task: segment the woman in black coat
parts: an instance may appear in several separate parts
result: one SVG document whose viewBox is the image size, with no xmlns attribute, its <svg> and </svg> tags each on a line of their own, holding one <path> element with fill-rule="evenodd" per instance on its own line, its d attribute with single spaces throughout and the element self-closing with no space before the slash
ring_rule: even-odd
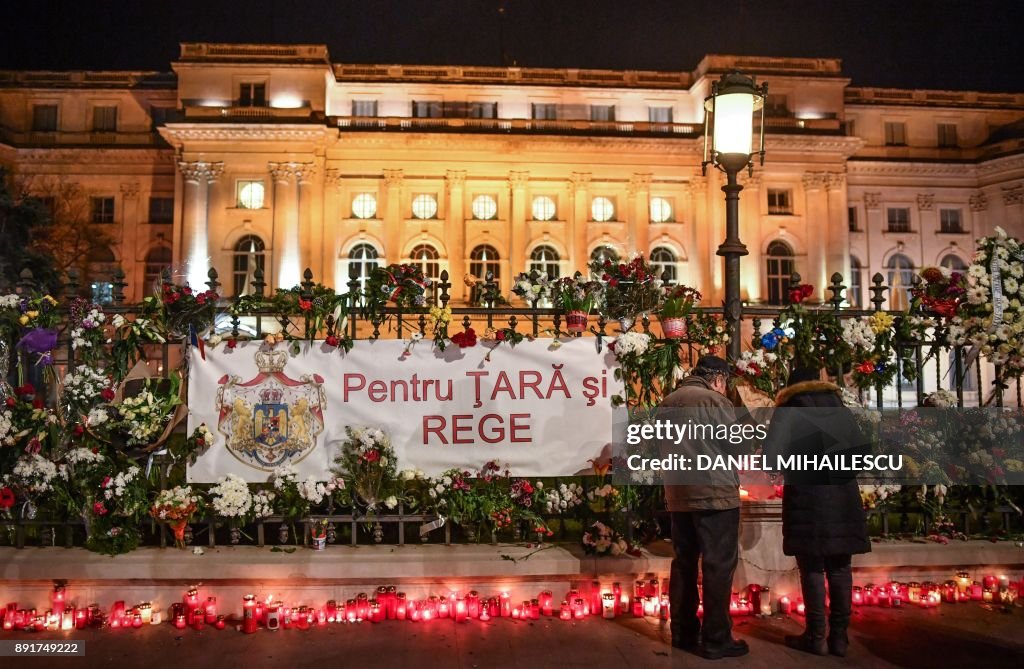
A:
<svg viewBox="0 0 1024 669">
<path fill-rule="evenodd" d="M 786 472 L 783 496 L 783 552 L 795 557 L 799 570 L 806 615 L 806 629 L 802 635 L 785 637 L 787 645 L 820 655 L 831 653 L 844 657 L 848 647 L 847 630 L 851 616 L 852 588 L 851 555 L 870 551 L 866 521 L 855 473 L 815 469 Z M 791 373 L 787 387 L 779 393 L 764 449 L 769 462 L 776 463 L 776 456 L 812 456 L 866 453 L 866 445 L 851 411 L 842 404 L 839 386 L 819 380 L 819 370 L 797 368 Z M 826 578 L 830 602 L 827 642 L 825 608 Z"/>
</svg>

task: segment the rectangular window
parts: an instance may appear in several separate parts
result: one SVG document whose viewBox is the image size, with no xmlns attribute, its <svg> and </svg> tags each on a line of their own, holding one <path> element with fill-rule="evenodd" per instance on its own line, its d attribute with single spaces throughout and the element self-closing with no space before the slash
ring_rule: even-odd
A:
<svg viewBox="0 0 1024 669">
<path fill-rule="evenodd" d="M 768 188 L 768 210 L 770 215 L 783 215 L 792 214 L 792 204 L 791 191 L 787 189 L 778 189 Z"/>
<path fill-rule="evenodd" d="M 99 106 L 93 108 L 93 124 L 92 128 L 94 132 L 117 132 L 117 106 Z"/>
<path fill-rule="evenodd" d="M 36 132 L 55 132 L 57 129 L 58 107 L 54 104 L 47 104 L 45 105 L 33 105 L 33 113 L 32 130 Z"/>
<path fill-rule="evenodd" d="M 468 118 L 477 118 L 492 119 L 497 118 L 497 102 L 470 102 L 468 110 Z"/>
<path fill-rule="evenodd" d="M 114 223 L 114 217 L 115 197 L 90 197 L 91 211 L 91 221 L 94 223 L 101 223 L 105 224 Z"/>
<path fill-rule="evenodd" d="M 556 120 L 557 117 L 556 103 L 531 103 L 531 118 L 538 120 Z"/>
<path fill-rule="evenodd" d="M 938 123 L 938 146 L 941 148 L 954 148 L 958 146 L 957 127 L 955 123 Z"/>
<path fill-rule="evenodd" d="M 848 231 L 855 232 L 859 230 L 858 223 L 857 208 L 854 206 L 850 206 L 848 209 Z"/>
<path fill-rule="evenodd" d="M 173 222 L 174 201 L 173 197 L 150 197 L 149 202 L 149 213 L 148 222 L 152 224 L 169 224 Z"/>
<path fill-rule="evenodd" d="M 887 208 L 887 228 L 888 232 L 910 232 L 910 212 L 909 208 Z"/>
<path fill-rule="evenodd" d="M 852 119 L 844 121 L 845 135 L 848 136 L 856 136 L 856 122 Z"/>
<path fill-rule="evenodd" d="M 590 105 L 590 120 L 598 122 L 611 122 L 615 120 L 615 105 Z"/>
<path fill-rule="evenodd" d="M 648 110 L 649 122 L 654 123 L 673 123 L 673 108 L 670 106 L 666 106 L 662 107 L 649 107 Z"/>
<path fill-rule="evenodd" d="M 351 115 L 355 117 L 376 117 L 378 114 L 378 104 L 377 100 L 353 100 L 352 103 Z"/>
<path fill-rule="evenodd" d="M 888 146 L 906 146 L 906 125 L 902 122 L 885 122 L 885 144 Z"/>
<path fill-rule="evenodd" d="M 442 118 L 442 103 L 439 101 L 413 101 L 413 118 Z"/>
<path fill-rule="evenodd" d="M 961 209 L 940 209 L 940 231 L 944 233 L 963 233 Z"/>
<path fill-rule="evenodd" d="M 266 96 L 266 84 L 261 82 L 250 82 L 240 84 L 240 92 L 238 102 L 238 106 L 245 107 L 263 107 L 267 105 Z"/>
</svg>

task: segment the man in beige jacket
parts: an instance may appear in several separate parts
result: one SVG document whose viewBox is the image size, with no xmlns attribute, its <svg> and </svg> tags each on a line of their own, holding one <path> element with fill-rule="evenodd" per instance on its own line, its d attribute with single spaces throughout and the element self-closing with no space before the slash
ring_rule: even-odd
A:
<svg viewBox="0 0 1024 669">
<path fill-rule="evenodd" d="M 672 564 L 670 587 L 672 646 L 695 651 L 709 659 L 746 655 L 749 649 L 746 642 L 732 638 L 732 624 L 729 610 L 733 579 L 738 557 L 739 501 L 738 479 L 735 472 L 706 472 L 706 485 L 665 485 L 666 506 L 671 516 L 675 558 Z M 696 422 L 718 424 L 735 422 L 733 406 L 725 396 L 731 370 L 726 360 L 713 356 L 703 356 L 678 389 L 665 398 L 660 406 L 659 416 L 676 414 L 678 420 L 692 419 Z M 708 453 L 720 452 L 721 445 L 705 441 L 689 441 L 684 446 L 687 450 Z M 703 603 L 703 627 L 697 615 L 700 600 L 698 590 L 698 562 L 702 567 Z"/>
</svg>

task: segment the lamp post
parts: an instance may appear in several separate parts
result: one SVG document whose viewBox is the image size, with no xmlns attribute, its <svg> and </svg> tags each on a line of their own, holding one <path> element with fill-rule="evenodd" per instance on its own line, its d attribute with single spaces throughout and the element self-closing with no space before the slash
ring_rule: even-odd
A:
<svg viewBox="0 0 1024 669">
<path fill-rule="evenodd" d="M 705 100 L 704 158 L 701 171 L 706 175 L 708 164 L 725 172 L 728 181 L 722 188 L 726 195 L 726 237 L 716 254 L 725 258 L 725 315 L 729 342 L 727 351 L 730 358 L 737 359 L 740 354 L 740 321 L 742 310 L 740 291 L 740 258 L 749 252 L 739 237 L 739 194 L 743 187 L 738 184 L 737 175 L 744 168 L 753 173 L 753 157 L 756 153 L 762 166 L 764 161 L 764 103 L 767 92 L 767 83 L 757 87 L 756 78 L 733 72 L 722 76 L 719 81 L 713 82 L 711 93 Z M 753 121 L 760 110 L 759 145 L 754 148 Z"/>
</svg>

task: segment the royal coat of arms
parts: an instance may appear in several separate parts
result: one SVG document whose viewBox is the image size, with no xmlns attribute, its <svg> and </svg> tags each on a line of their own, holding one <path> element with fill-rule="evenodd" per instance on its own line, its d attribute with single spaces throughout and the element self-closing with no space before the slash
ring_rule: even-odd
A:
<svg viewBox="0 0 1024 669">
<path fill-rule="evenodd" d="M 323 414 L 326 404 L 322 377 L 316 374 L 303 376 L 296 380 L 283 373 L 289 356 L 285 351 L 258 351 L 254 357 L 260 373 L 250 381 L 242 381 L 241 377 L 226 375 L 220 379 L 216 399 L 218 414 L 218 431 L 225 436 L 227 450 L 242 462 L 257 469 L 270 471 L 282 465 L 299 463 L 313 451 L 324 426 Z"/>
</svg>

